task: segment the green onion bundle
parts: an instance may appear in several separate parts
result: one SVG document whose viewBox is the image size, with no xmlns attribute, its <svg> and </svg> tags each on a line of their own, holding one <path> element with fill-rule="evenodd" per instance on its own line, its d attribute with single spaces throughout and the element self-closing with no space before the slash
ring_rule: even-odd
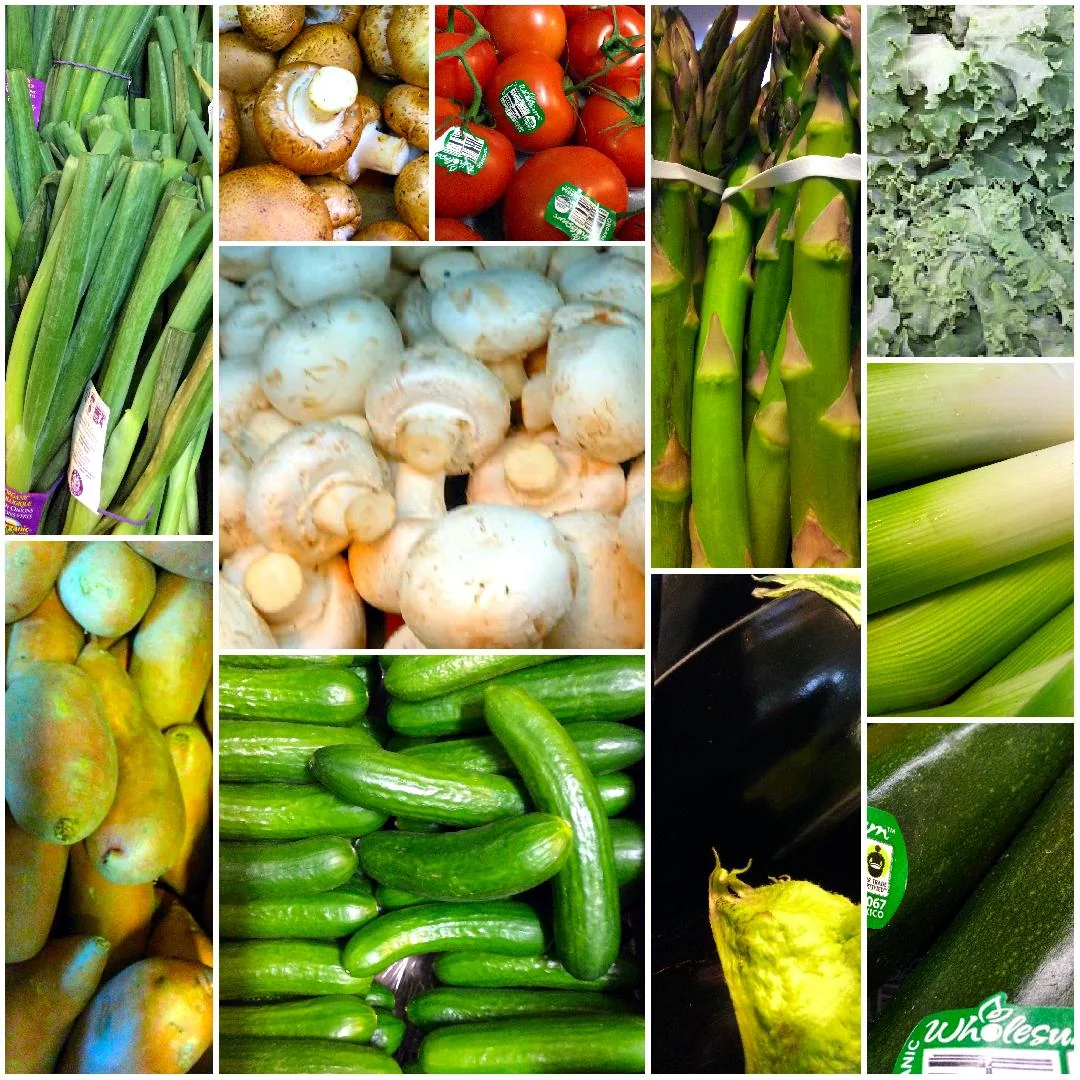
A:
<svg viewBox="0 0 1080 1080">
<path fill-rule="evenodd" d="M 867 513 L 868 709 L 872 715 L 992 716 L 1072 716 L 1073 704 L 1073 389 L 1071 365 L 919 364 L 870 364 L 867 383 L 869 500 Z"/>
<path fill-rule="evenodd" d="M 6 11 L 7 125 L 5 184 L 5 262 L 7 273 L 6 484 L 16 492 L 50 492 L 66 474 L 76 413 L 91 380 L 110 411 L 101 483 L 101 514 L 70 497 L 65 487 L 50 499 L 40 531 L 49 533 L 158 532 L 182 535 L 209 531 L 209 492 L 200 472 L 212 412 L 212 225 L 213 155 L 207 126 L 213 82 L 212 7 L 206 6 L 9 7 Z M 29 77 L 45 84 L 39 119 L 35 126 Z"/>
</svg>

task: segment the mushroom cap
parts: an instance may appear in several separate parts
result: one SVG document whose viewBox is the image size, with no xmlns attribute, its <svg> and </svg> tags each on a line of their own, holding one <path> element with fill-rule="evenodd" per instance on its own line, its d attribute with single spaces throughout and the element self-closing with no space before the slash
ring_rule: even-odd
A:
<svg viewBox="0 0 1080 1080">
<path fill-rule="evenodd" d="M 250 603 L 245 593 L 219 574 L 218 579 L 218 625 L 219 647 L 229 649 L 276 648 L 277 644 L 266 623 Z"/>
<path fill-rule="evenodd" d="M 221 250 L 219 257 L 219 270 L 222 276 L 236 282 L 246 282 L 253 276 L 270 268 L 270 249 L 263 246 L 243 246 L 235 245 Z"/>
<path fill-rule="evenodd" d="M 363 7 L 358 24 L 358 40 L 363 52 L 365 64 L 370 71 L 381 78 L 394 79 L 396 75 L 387 40 L 387 33 L 391 17 L 396 5 L 367 5 Z"/>
<path fill-rule="evenodd" d="M 428 239 L 429 233 L 429 158 L 426 153 L 408 162 L 400 172 L 394 186 L 394 203 L 399 216 L 422 240 Z"/>
<path fill-rule="evenodd" d="M 547 272 L 549 261 L 559 249 L 541 246 L 512 245 L 503 247 L 481 246 L 474 249 L 485 269 L 511 269 L 530 270 L 542 275 Z"/>
<path fill-rule="evenodd" d="M 421 471 L 462 475 L 487 458 L 502 441 L 510 422 L 510 403 L 502 382 L 481 363 L 441 342 L 426 340 L 408 348 L 399 367 L 381 367 L 368 386 L 366 412 L 377 446 Z"/>
<path fill-rule="evenodd" d="M 322 66 L 334 66 L 349 70 L 354 76 L 359 77 L 362 67 L 359 45 L 339 22 L 327 21 L 306 26 L 283 51 L 278 58 L 278 65 L 283 66 L 295 63 L 312 63 Z"/>
<path fill-rule="evenodd" d="M 276 164 L 264 164 L 232 170 L 221 177 L 219 183 L 219 238 L 226 241 L 293 240 L 332 240 L 332 226 L 329 213 L 322 198 L 303 183 L 297 175 L 288 169 Z"/>
<path fill-rule="evenodd" d="M 395 4 L 386 31 L 386 42 L 393 64 L 394 72 L 399 79 L 414 86 L 427 88 L 429 81 L 429 9 L 427 5 L 407 5 Z"/>
<path fill-rule="evenodd" d="M 426 647 L 407 625 L 403 623 L 388 636 L 384 644 L 384 650 L 424 650 Z"/>
<path fill-rule="evenodd" d="M 564 269 L 559 279 L 559 289 L 567 302 L 591 302 L 607 304 L 623 308 L 640 319 L 644 319 L 645 295 L 645 274 L 643 265 L 614 254 L 594 254 L 585 258 L 574 261 Z"/>
<path fill-rule="evenodd" d="M 426 87 L 417 87 L 405 82 L 391 87 L 383 101 L 383 112 L 387 125 L 394 132 L 404 138 L 413 145 L 423 150 L 429 150 L 429 127 L 430 111 L 428 91 Z"/>
<path fill-rule="evenodd" d="M 284 48 L 300 31 L 304 25 L 305 9 L 303 5 L 237 5 L 237 12 L 241 27 L 245 35 L 260 48 L 275 52 Z"/>
<path fill-rule="evenodd" d="M 240 134 L 238 124 L 238 111 L 235 97 L 229 89 L 221 88 L 218 101 L 218 169 L 219 175 L 228 171 L 236 162 L 240 149 Z"/>
<path fill-rule="evenodd" d="M 366 640 L 366 623 L 362 600 L 354 588 L 345 557 L 339 555 L 316 567 L 304 569 L 304 590 L 296 602 L 269 622 L 277 644 L 283 648 L 310 649 L 343 649 L 364 647 Z"/>
<path fill-rule="evenodd" d="M 643 488 L 634 493 L 627 503 L 619 519 L 618 533 L 620 546 L 624 554 L 643 575 L 646 571 L 646 520 L 648 512 L 648 492 Z"/>
<path fill-rule="evenodd" d="M 317 114 L 309 100 L 309 91 L 321 73 L 345 70 L 308 63 L 295 63 L 279 68 L 263 87 L 256 103 L 254 117 L 256 132 L 272 159 L 300 175 L 318 175 L 330 172 L 346 161 L 359 138 L 362 125 L 353 90 L 353 101 L 342 110 L 325 118 Z"/>
<path fill-rule="evenodd" d="M 219 399 L 218 413 L 220 431 L 231 436 L 241 428 L 255 412 L 267 408 L 269 404 L 260 385 L 258 368 L 253 361 L 246 357 L 239 360 L 228 361 L 219 365 L 218 385 Z"/>
<path fill-rule="evenodd" d="M 415 242 L 421 239 L 414 231 L 402 222 L 390 220 L 371 222 L 358 230 L 352 239 L 359 241 L 382 243 L 389 242 Z"/>
<path fill-rule="evenodd" d="M 272 273 L 268 270 L 259 273 L 249 279 L 241 301 L 225 316 L 219 318 L 220 349 L 222 357 L 230 360 L 255 356 L 260 350 L 268 330 L 275 322 L 289 314 L 294 309 L 277 288 Z M 263 249 L 268 253 L 275 249 Z"/>
<path fill-rule="evenodd" d="M 363 6 L 333 5 L 307 5 L 306 10 L 306 25 L 312 25 L 331 22 L 340 24 L 350 34 L 355 33 Z"/>
<path fill-rule="evenodd" d="M 363 412 L 369 382 L 379 365 L 392 367 L 399 363 L 403 350 L 402 336 L 387 305 L 377 298 L 364 294 L 320 302 L 288 315 L 267 332 L 260 360 L 260 375 L 266 397 L 284 416 L 302 423 L 329 418 L 339 414 Z"/>
<path fill-rule="evenodd" d="M 408 284 L 398 298 L 395 307 L 395 315 L 402 332 L 406 345 L 410 346 L 427 339 L 442 340 L 431 321 L 431 295 L 420 276 L 410 277 Z"/>
<path fill-rule="evenodd" d="M 438 332 L 456 348 L 483 361 L 492 362 L 514 357 L 521 358 L 548 339 L 552 316 L 564 301 L 555 285 L 539 273 L 516 269 L 494 269 L 467 273 L 455 278 L 432 297 L 432 322 Z"/>
<path fill-rule="evenodd" d="M 237 112 L 237 126 L 240 145 L 238 158 L 236 164 L 247 166 L 270 163 L 271 159 L 256 132 L 254 119 L 255 109 L 258 99 L 258 90 L 249 93 L 236 92 L 234 96 L 236 100 Z"/>
<path fill-rule="evenodd" d="M 482 269 L 481 263 L 476 253 L 468 249 L 451 249 L 434 250 L 420 263 L 419 274 L 424 286 L 433 293 L 446 285 L 455 277 Z"/>
<path fill-rule="evenodd" d="M 318 192 L 325 202 L 331 217 L 335 240 L 350 239 L 359 225 L 361 212 L 359 202 L 350 187 L 328 175 L 305 179 L 306 185 Z"/>
<path fill-rule="evenodd" d="M 352 246 L 326 248 L 314 247 L 272 248 L 271 264 L 278 289 L 290 303 L 301 308 L 317 302 L 338 297 L 350 297 L 360 293 L 374 294 L 387 275 L 390 265 L 390 250 L 386 248 L 359 248 Z"/>
<path fill-rule="evenodd" d="M 258 92 L 277 67 L 277 60 L 274 54 L 253 44 L 242 32 L 222 33 L 218 39 L 219 63 L 219 80 L 221 87 L 236 93 Z"/>
<path fill-rule="evenodd" d="M 467 506 L 455 509 L 432 525 L 411 550 L 403 568 L 400 591 L 401 612 L 407 624 L 426 646 L 434 648 L 529 648 L 539 646 L 571 606 L 576 572 L 571 550 L 549 520 L 524 509 L 496 506 Z"/>
</svg>

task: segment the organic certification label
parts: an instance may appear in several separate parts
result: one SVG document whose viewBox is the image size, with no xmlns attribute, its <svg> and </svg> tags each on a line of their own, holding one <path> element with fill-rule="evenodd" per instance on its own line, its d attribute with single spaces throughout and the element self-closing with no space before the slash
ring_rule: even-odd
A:
<svg viewBox="0 0 1080 1080">
<path fill-rule="evenodd" d="M 866 881 L 866 916 L 868 929 L 880 929 L 886 926 L 899 906 L 906 889 L 908 870 L 906 846 L 899 824 L 890 813 L 868 806 L 865 857 Z"/>
<path fill-rule="evenodd" d="M 564 182 L 554 192 L 546 208 L 544 220 L 574 240 L 591 241 L 608 241 L 614 237 L 616 222 L 615 213 L 589 197 L 583 190 L 572 184 Z"/>
<path fill-rule="evenodd" d="M 487 141 L 482 136 L 458 126 L 452 126 L 437 138 L 435 145 L 435 164 L 451 172 L 463 172 L 470 176 L 475 175 L 482 169 L 488 158 L 489 148 Z"/>
<path fill-rule="evenodd" d="M 1067 1074 L 1073 1071 L 1073 1008 L 1032 1007 L 1008 1003 L 1004 993 L 1000 992 L 988 998 L 976 1008 L 954 1010 L 931 1014 L 920 1021 L 905 1041 L 893 1069 L 894 1074 L 962 1073 L 971 1075 L 1040 1074 Z"/>
<path fill-rule="evenodd" d="M 21 492 L 5 486 L 5 533 L 19 535 L 37 535 L 40 529 L 42 520 L 51 491 L 43 493 Z"/>
<path fill-rule="evenodd" d="M 98 394 L 91 382 L 88 386 L 74 424 L 68 472 L 68 486 L 73 497 L 97 514 L 100 507 L 102 469 L 110 410 Z"/>
<path fill-rule="evenodd" d="M 499 101 L 507 119 L 518 133 L 529 133 L 535 131 L 542 126 L 545 120 L 545 114 L 531 88 L 523 80 L 516 80 L 507 84 L 499 96 Z"/>
</svg>

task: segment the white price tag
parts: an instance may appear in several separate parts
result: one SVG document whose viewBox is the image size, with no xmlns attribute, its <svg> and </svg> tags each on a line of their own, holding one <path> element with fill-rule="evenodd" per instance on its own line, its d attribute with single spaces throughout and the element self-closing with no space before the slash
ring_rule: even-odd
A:
<svg viewBox="0 0 1080 1080">
<path fill-rule="evenodd" d="M 110 410 L 98 394 L 94 386 L 90 383 L 77 413 L 72 434 L 71 451 L 68 472 L 68 484 L 71 495 L 80 502 L 96 513 L 100 510 L 101 480 Z"/>
</svg>

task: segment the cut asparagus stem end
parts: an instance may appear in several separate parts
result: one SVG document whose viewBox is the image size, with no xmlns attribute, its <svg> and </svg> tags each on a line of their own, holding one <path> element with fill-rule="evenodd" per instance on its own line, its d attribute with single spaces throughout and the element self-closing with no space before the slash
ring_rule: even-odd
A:
<svg viewBox="0 0 1080 1080">
<path fill-rule="evenodd" d="M 522 418 L 525 428 L 530 431 L 540 431 L 552 425 L 551 408 L 551 389 L 549 377 L 545 374 L 530 379 L 522 390 L 521 401 Z"/>
<path fill-rule="evenodd" d="M 558 485 L 561 471 L 558 459 L 550 447 L 544 443 L 531 441 L 511 447 L 506 454 L 504 464 L 504 476 L 509 487 L 520 495 L 545 496 L 554 492 Z"/>
<path fill-rule="evenodd" d="M 301 594 L 304 586 L 303 573 L 298 563 L 287 553 L 271 552 L 255 560 L 247 569 L 244 575 L 244 587 L 254 607 L 262 613 L 272 615 L 282 612 L 295 602 Z"/>
<path fill-rule="evenodd" d="M 365 543 L 378 539 L 387 533 L 394 525 L 396 504 L 392 495 L 383 491 L 370 491 L 356 497 L 349 505 L 345 514 L 345 523 L 348 534 L 353 541 Z"/>
<path fill-rule="evenodd" d="M 441 418 L 418 418 L 408 422 L 400 438 L 399 447 L 402 457 L 412 468 L 425 473 L 445 472 L 449 468 L 458 447 L 459 435 Z"/>
<path fill-rule="evenodd" d="M 318 115 L 320 120 L 329 120 L 355 102 L 358 91 L 358 85 L 355 76 L 348 69 L 332 66 L 326 66 L 319 69 L 312 77 L 308 86 L 308 100 L 312 110 Z"/>
</svg>

